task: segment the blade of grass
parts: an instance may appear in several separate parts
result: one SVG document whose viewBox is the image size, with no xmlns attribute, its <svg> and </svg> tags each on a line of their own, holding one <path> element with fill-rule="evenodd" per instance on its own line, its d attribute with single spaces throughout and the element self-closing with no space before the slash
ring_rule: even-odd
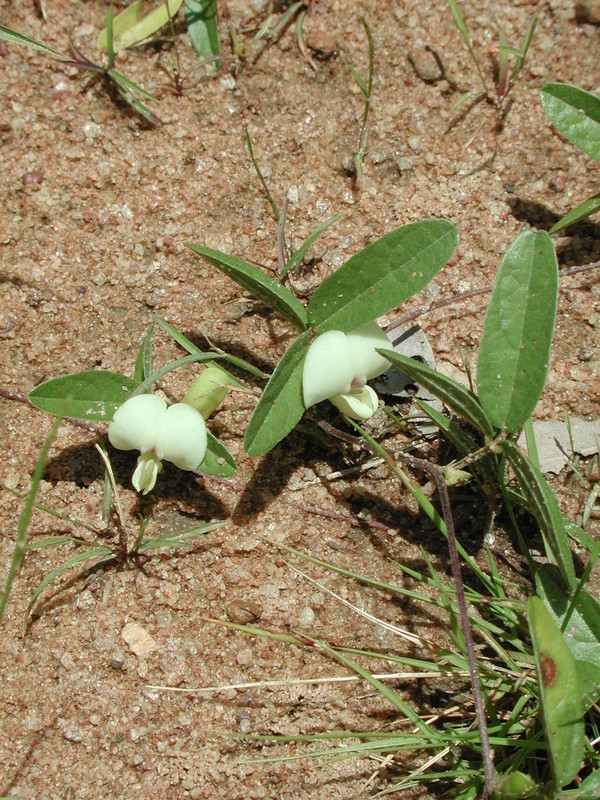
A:
<svg viewBox="0 0 600 800">
<path fill-rule="evenodd" d="M 192 355 L 201 355 L 204 353 L 186 337 L 169 323 L 158 316 L 157 320 L 161 326 L 182 348 L 186 350 Z M 266 379 L 270 376 L 242 359 L 241 359 L 222 352 L 218 354 L 229 363 L 240 368 L 261 379 Z M 226 370 L 225 370 L 233 385 L 242 388 L 247 388 L 246 385 Z M 209 361 L 204 363 L 208 366 L 217 366 Z M 223 369 L 220 363 L 218 368 Z"/>
<path fill-rule="evenodd" d="M 17 530 L 17 537 L 13 554 L 0 603 L 0 622 L 1 622 L 15 576 L 26 552 L 26 535 L 32 512 L 34 508 L 36 494 L 43 474 L 48 454 L 62 421 L 62 417 L 58 417 L 53 424 L 41 447 L 32 478 L 32 482 L 25 505 L 19 519 Z"/>
<path fill-rule="evenodd" d="M 478 59 L 472 45 L 467 28 L 458 6 L 455 0 L 448 0 L 449 5 L 454 19 L 455 24 L 465 43 L 475 65 L 482 84 L 484 94 L 487 95 L 488 93 L 487 85 L 480 67 Z"/>
</svg>

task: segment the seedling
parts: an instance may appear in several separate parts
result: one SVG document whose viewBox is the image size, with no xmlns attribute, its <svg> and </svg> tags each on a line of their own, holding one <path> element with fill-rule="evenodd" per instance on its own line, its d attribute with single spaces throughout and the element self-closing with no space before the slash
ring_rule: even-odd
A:
<svg viewBox="0 0 600 800">
<path fill-rule="evenodd" d="M 353 77 L 364 97 L 365 101 L 360 133 L 359 140 L 359 147 L 348 170 L 348 176 L 355 181 L 361 177 L 363 160 L 367 152 L 369 136 L 369 121 L 374 72 L 375 56 L 375 49 L 373 40 L 370 29 L 365 18 L 362 15 L 360 18 L 367 37 L 369 53 L 369 63 L 368 78 L 365 82 L 354 67 L 350 67 L 351 72 Z"/>
<path fill-rule="evenodd" d="M 142 87 L 136 84 L 114 68 L 113 27 L 112 6 L 108 12 L 107 35 L 107 66 L 101 66 L 91 61 L 71 43 L 76 59 L 72 60 L 69 56 L 0 24 L 0 40 L 28 47 L 50 57 L 63 62 L 68 66 L 92 73 L 92 79 L 102 79 L 109 88 L 115 88 L 119 96 L 138 114 L 147 122 L 152 125 L 162 125 L 161 121 L 142 101 L 157 101 L 156 97 Z"/>
<path fill-rule="evenodd" d="M 456 0 L 448 0 L 455 24 L 464 42 L 475 65 L 481 84 L 481 90 L 471 90 L 463 94 L 456 103 L 455 108 L 468 102 L 473 103 L 483 99 L 497 107 L 500 114 L 511 90 L 517 81 L 524 66 L 529 48 L 537 25 L 537 16 L 533 17 L 520 47 L 516 48 L 507 44 L 504 34 L 500 31 L 498 46 L 499 58 L 495 92 L 490 91 L 482 70 L 477 54 L 471 42 L 470 36 Z M 515 59 L 511 70 L 510 58 Z"/>
<path fill-rule="evenodd" d="M 342 218 L 343 214 L 337 214 L 320 224 L 307 238 L 299 248 L 289 255 L 285 237 L 285 223 L 287 207 L 287 202 L 284 202 L 281 211 L 277 206 L 258 162 L 255 156 L 249 132 L 245 129 L 246 142 L 250 157 L 262 187 L 266 199 L 278 224 L 277 235 L 277 247 L 279 266 L 279 279 L 283 282 L 290 271 L 297 272 L 306 254 L 312 245 L 327 228 Z"/>
</svg>

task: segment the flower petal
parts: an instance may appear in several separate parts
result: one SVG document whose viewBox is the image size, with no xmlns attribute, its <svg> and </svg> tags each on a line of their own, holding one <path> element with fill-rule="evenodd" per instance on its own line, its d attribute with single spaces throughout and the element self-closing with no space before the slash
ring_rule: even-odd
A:
<svg viewBox="0 0 600 800">
<path fill-rule="evenodd" d="M 355 379 L 359 384 L 378 376 L 390 368 L 390 362 L 375 352 L 375 348 L 393 350 L 392 344 L 384 332 L 375 321 L 347 334 L 348 346 Z"/>
<path fill-rule="evenodd" d="M 379 408 L 377 393 L 370 386 L 366 385 L 358 389 L 353 387 L 351 393 L 335 395 L 329 399 L 340 411 L 352 419 L 361 420 L 366 420 L 371 418 Z"/>
<path fill-rule="evenodd" d="M 159 458 L 167 460 L 173 463 L 182 470 L 195 470 L 204 459 L 207 448 L 207 436 L 205 423 L 201 414 L 189 405 L 182 403 L 176 403 L 167 409 L 156 444 L 156 453 Z"/>
<path fill-rule="evenodd" d="M 108 429 L 108 439 L 115 448 L 123 450 L 139 449 L 142 453 L 154 448 L 167 409 L 166 402 L 156 395 L 148 394 L 142 394 L 126 400 L 116 411 Z"/>
<path fill-rule="evenodd" d="M 353 370 L 350 360 L 346 335 L 340 331 L 328 331 L 315 339 L 310 346 L 304 364 L 302 381 L 304 404 L 307 408 L 328 398 L 333 395 L 347 391 L 354 377 Z"/>
<path fill-rule="evenodd" d="M 136 468 L 132 477 L 132 483 L 137 492 L 141 492 L 145 495 L 153 489 L 158 475 L 162 469 L 162 464 L 151 450 L 139 457 Z"/>
</svg>

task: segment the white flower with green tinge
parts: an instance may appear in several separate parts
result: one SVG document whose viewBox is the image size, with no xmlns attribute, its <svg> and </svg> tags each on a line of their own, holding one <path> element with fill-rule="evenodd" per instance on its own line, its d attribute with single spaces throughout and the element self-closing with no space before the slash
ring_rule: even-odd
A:
<svg viewBox="0 0 600 800">
<path fill-rule="evenodd" d="M 207 448 L 207 435 L 204 419 L 200 413 L 188 404 L 180 403 L 168 406 L 164 400 L 156 395 L 142 394 L 131 398 L 118 408 L 109 426 L 108 437 L 113 447 L 123 450 L 139 450 L 140 454 L 132 480 L 135 489 L 145 495 L 153 489 L 158 475 L 162 468 L 162 461 L 167 460 L 184 470 L 194 470 L 203 462 Z"/>
<path fill-rule="evenodd" d="M 310 346 L 304 363 L 302 383 L 304 404 L 306 408 L 327 399 L 349 417 L 359 420 L 369 419 L 378 410 L 378 398 L 373 389 L 367 385 L 367 381 L 380 375 L 390 367 L 389 362 L 377 353 L 375 349 L 393 349 L 390 341 L 377 323 L 373 322 L 348 334 L 335 330 L 329 331 L 316 338 Z"/>
</svg>

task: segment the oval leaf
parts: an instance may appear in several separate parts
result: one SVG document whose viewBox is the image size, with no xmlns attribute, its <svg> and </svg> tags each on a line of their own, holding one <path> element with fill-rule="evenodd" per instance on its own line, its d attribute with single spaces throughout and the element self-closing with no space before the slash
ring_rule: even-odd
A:
<svg viewBox="0 0 600 800">
<path fill-rule="evenodd" d="M 562 628 L 568 610 L 571 611 L 564 635 L 565 641 L 576 663 L 579 675 L 585 709 L 597 701 L 600 694 L 600 604 L 585 588 L 580 590 L 575 601 L 574 608 L 570 609 L 571 597 L 566 588 L 559 571 L 554 565 L 548 564 L 540 568 L 536 574 L 536 587 L 538 595 L 542 598 L 557 624 Z"/>
<path fill-rule="evenodd" d="M 299 336 L 284 354 L 264 390 L 247 428 L 244 441 L 245 449 L 250 456 L 260 456 L 269 451 L 285 437 L 295 426 L 305 411 L 302 389 L 302 372 L 309 345 L 309 333 L 305 332 Z"/>
<path fill-rule="evenodd" d="M 293 324 L 298 331 L 305 331 L 308 326 L 308 321 L 306 309 L 294 295 L 280 283 L 249 263 L 221 252 L 187 243 L 186 246 L 215 266 L 262 302 L 276 311 Z"/>
<path fill-rule="evenodd" d="M 436 371 L 419 361 L 388 350 L 378 350 L 378 352 L 414 380 L 440 399 L 451 409 L 488 438 L 493 438 L 495 432 L 490 422 L 487 418 L 476 396 L 460 384 Z"/>
<path fill-rule="evenodd" d="M 529 622 L 537 668 L 540 696 L 544 726 L 556 788 L 561 788 L 569 784 L 578 774 L 584 754 L 585 736 L 582 714 L 581 693 L 574 660 L 556 623 L 540 598 L 533 596 L 527 603 Z"/>
<path fill-rule="evenodd" d="M 600 161 L 600 98 L 595 95 L 573 86 L 560 83 L 549 83 L 544 86 L 540 95 L 540 100 L 543 107 L 555 128 L 567 139 L 598 161 Z"/>
<path fill-rule="evenodd" d="M 138 384 L 130 378 L 114 372 L 95 370 L 69 375 L 44 382 L 33 389 L 29 394 L 29 400 L 35 407 L 51 414 L 89 421 L 110 421 L 116 410 L 128 397 Z"/>
<path fill-rule="evenodd" d="M 452 224 L 444 220 L 427 220 L 404 226 L 389 233 L 369 245 L 352 257 L 318 287 L 308 304 L 308 319 L 319 334 L 332 330 L 351 331 L 366 325 L 424 288 L 441 269 L 454 252 L 458 241 L 458 233 Z"/>
<path fill-rule="evenodd" d="M 213 56 L 219 55 L 220 51 L 217 22 L 216 0 L 184 0 L 184 7 L 187 30 L 196 54 L 201 58 L 209 59 Z M 219 68 L 220 60 L 214 60 L 215 69 Z"/>
<path fill-rule="evenodd" d="M 207 430 L 207 449 L 205 457 L 203 461 L 197 469 L 209 475 L 219 477 L 228 477 L 234 474 L 237 469 L 236 461 L 227 449 L 211 432 Z"/>
<path fill-rule="evenodd" d="M 485 319 L 479 351 L 477 371 L 478 396 L 486 415 L 494 426 L 512 433 L 518 431 L 533 411 L 545 384 L 558 295 L 558 266 L 552 241 L 545 231 L 527 231 L 520 235 L 510 246 L 500 265 Z"/>
</svg>

